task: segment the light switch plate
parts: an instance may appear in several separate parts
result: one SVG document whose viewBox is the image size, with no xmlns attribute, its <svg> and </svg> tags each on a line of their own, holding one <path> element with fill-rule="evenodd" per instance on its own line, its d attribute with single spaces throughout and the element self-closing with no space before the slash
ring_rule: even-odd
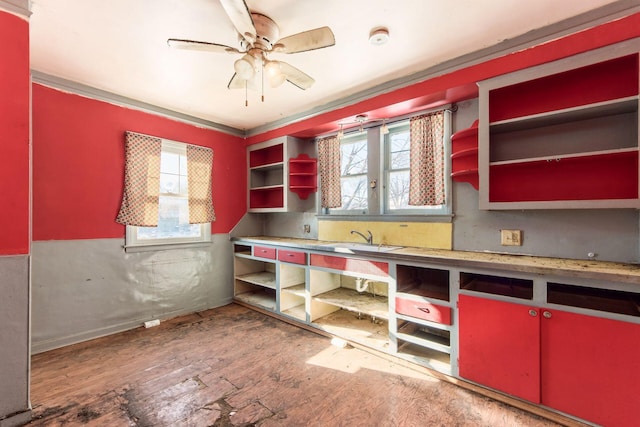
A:
<svg viewBox="0 0 640 427">
<path fill-rule="evenodd" d="M 506 246 L 522 246 L 522 230 L 506 230 L 502 229 L 501 232 L 501 245 Z"/>
</svg>

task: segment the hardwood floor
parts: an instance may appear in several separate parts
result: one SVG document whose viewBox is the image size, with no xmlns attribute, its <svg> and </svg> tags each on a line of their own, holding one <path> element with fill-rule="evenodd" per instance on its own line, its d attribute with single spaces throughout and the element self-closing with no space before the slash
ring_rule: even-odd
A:
<svg viewBox="0 0 640 427">
<path fill-rule="evenodd" d="M 150 329 L 142 328 L 32 356 L 31 396 L 34 418 L 30 426 L 257 426 L 546 426 L 555 424 L 370 353 L 352 347 L 340 348 L 331 345 L 329 339 L 237 305 L 232 305 L 170 320 Z"/>
</svg>

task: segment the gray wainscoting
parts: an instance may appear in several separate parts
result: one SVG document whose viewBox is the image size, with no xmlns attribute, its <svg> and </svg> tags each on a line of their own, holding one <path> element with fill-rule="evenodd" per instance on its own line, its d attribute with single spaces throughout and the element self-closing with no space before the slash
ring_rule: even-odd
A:
<svg viewBox="0 0 640 427">
<path fill-rule="evenodd" d="M 17 256 L 0 256 L 0 287 L 2 294 L 0 301 L 0 353 L 0 425 L 18 425 L 30 420 L 29 389 L 29 372 L 30 366 L 29 359 L 29 255 L 17 255 Z"/>
<path fill-rule="evenodd" d="M 108 239 L 34 242 L 32 248 L 32 354 L 82 341 L 141 326 L 146 320 L 165 319 L 231 303 L 233 289 L 232 247 L 227 234 L 213 235 L 213 243 L 206 247 L 132 253 L 124 253 L 123 239 Z"/>
</svg>

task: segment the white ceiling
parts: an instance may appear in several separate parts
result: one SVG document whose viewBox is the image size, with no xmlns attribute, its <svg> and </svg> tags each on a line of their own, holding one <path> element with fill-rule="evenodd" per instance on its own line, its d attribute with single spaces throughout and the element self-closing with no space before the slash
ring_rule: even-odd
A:
<svg viewBox="0 0 640 427">
<path fill-rule="evenodd" d="M 260 93 L 249 92 L 249 106 L 245 107 L 245 91 L 226 89 L 238 56 L 172 49 L 166 45 L 167 38 L 184 38 L 237 46 L 237 35 L 218 0 L 31 0 L 31 66 L 33 70 L 198 118 L 242 130 L 255 128 L 315 109 L 393 80 L 408 76 L 443 62 L 496 44 L 534 30 L 615 2 L 611 0 L 456 0 L 246 0 L 249 9 L 267 15 L 279 25 L 281 37 L 327 25 L 335 33 L 336 45 L 325 49 L 289 55 L 272 55 L 273 59 L 285 60 L 315 78 L 316 84 L 305 92 L 288 83 L 278 88 L 265 87 L 265 103 L 260 102 Z M 368 41 L 370 29 L 379 26 L 388 27 L 391 38 L 384 46 L 372 46 Z"/>
</svg>

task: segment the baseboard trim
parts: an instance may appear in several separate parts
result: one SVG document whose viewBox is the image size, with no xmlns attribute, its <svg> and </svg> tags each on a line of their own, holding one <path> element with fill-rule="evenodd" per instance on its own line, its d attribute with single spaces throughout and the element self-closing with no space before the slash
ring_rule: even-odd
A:
<svg viewBox="0 0 640 427">
<path fill-rule="evenodd" d="M 31 421 L 32 417 L 32 410 L 28 408 L 28 410 L 15 413 L 11 414 L 4 418 L 0 419 L 0 427 L 14 427 L 21 426 Z"/>
<path fill-rule="evenodd" d="M 193 307 L 185 310 L 178 310 L 163 314 L 162 316 L 153 316 L 136 319 L 116 325 L 112 325 L 102 328 L 92 330 L 39 342 L 32 342 L 31 347 L 31 354 L 33 355 L 79 343 L 138 328 L 144 326 L 144 322 L 155 319 L 159 319 L 163 322 L 173 318 L 207 310 L 230 304 L 233 298 L 229 297 L 221 300 L 210 306 Z"/>
</svg>

